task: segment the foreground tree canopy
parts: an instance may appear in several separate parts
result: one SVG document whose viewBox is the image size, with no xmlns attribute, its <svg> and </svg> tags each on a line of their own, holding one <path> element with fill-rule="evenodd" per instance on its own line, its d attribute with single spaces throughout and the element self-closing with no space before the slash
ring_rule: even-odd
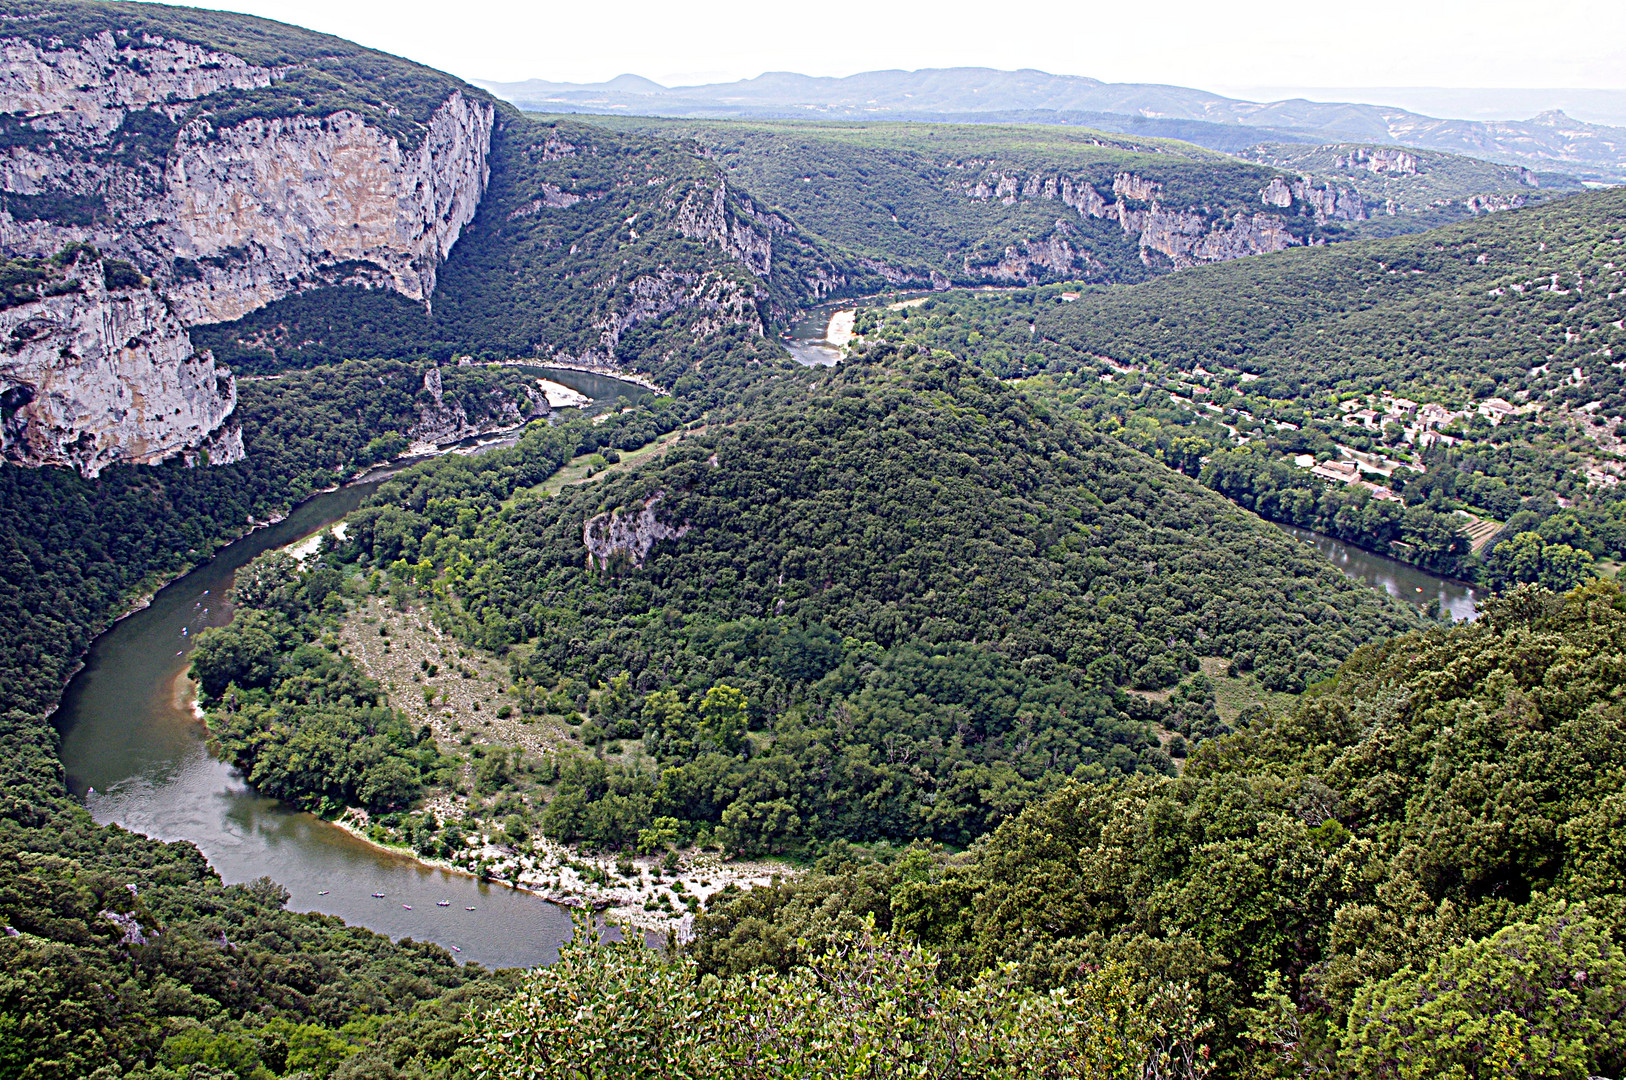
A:
<svg viewBox="0 0 1626 1080">
<path fill-rule="evenodd" d="M 1127 964 L 1144 979 L 1193 987 L 1212 1022 L 1214 1059 L 1228 1075 L 1615 1076 L 1626 1061 L 1626 955 L 1622 951 L 1626 724 L 1620 701 L 1626 642 L 1626 596 L 1601 582 L 1562 596 L 1519 588 L 1470 625 L 1415 633 L 1363 649 L 1290 712 L 1201 745 L 1180 778 L 1137 778 L 1065 788 L 1004 824 L 962 856 L 907 859 L 893 867 L 838 866 L 715 910 L 703 919 L 696 953 L 703 969 L 723 973 L 789 967 L 864 916 L 939 951 L 959 979 L 1012 962 L 1034 986 L 1061 986 L 1102 965 Z"/>
</svg>

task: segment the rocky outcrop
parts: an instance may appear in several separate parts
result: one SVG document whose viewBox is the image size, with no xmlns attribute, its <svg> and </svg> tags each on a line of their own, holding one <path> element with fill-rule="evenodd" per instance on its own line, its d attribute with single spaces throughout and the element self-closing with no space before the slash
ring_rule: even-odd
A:
<svg viewBox="0 0 1626 1080">
<path fill-rule="evenodd" d="M 1137 236 L 1143 261 L 1150 265 L 1172 265 L 1175 269 L 1281 250 L 1301 243 L 1278 214 L 1234 212 L 1228 216 L 1204 208 L 1170 209 L 1161 204 L 1162 184 L 1149 178 L 1126 172 L 1114 176 L 1111 202 L 1089 181 L 1081 178 L 1035 174 L 1023 178 L 1003 173 L 985 175 L 963 186 L 971 199 L 998 200 L 1007 205 L 1029 199 L 1058 200 L 1083 217 L 1116 221 L 1126 234 Z M 1022 249 L 1008 248 L 1000 262 L 983 266 L 967 263 L 967 272 L 979 271 L 999 280 L 1036 281 L 1045 269 L 1059 275 L 1101 264 L 1058 231 L 1045 240 L 1028 242 Z M 1288 201 L 1284 204 L 1260 194 L 1270 206 L 1292 207 L 1295 196 L 1313 208 L 1324 203 L 1338 213 L 1340 193 L 1317 192 L 1313 199 L 1297 196 L 1289 183 L 1283 190 Z"/>
<path fill-rule="evenodd" d="M 159 933 L 155 930 L 149 934 L 144 931 L 139 921 L 134 914 L 120 913 L 104 909 L 98 913 L 103 918 L 112 923 L 120 930 L 122 935 L 119 944 L 143 946 L 150 944 L 150 938 L 158 937 Z"/>
<path fill-rule="evenodd" d="M 743 263 L 758 277 L 769 281 L 772 273 L 773 236 L 793 231 L 790 224 L 775 214 L 758 210 L 748 198 L 731 205 L 723 178 L 718 175 L 715 185 L 697 185 L 688 190 L 680 204 L 672 195 L 667 200 L 667 208 L 673 211 L 673 225 L 684 238 L 717 244 L 725 253 Z"/>
<path fill-rule="evenodd" d="M 223 426 L 236 405 L 236 386 L 230 372 L 216 365 L 210 353 L 195 351 L 184 326 L 149 284 L 108 290 L 102 262 L 86 257 L 69 266 L 59 292 L 0 310 L 0 453 L 17 464 L 71 466 L 92 477 L 111 464 L 122 462 L 152 464 L 182 452 L 217 465 L 242 458 L 241 431 Z"/>
<path fill-rule="evenodd" d="M 608 569 L 619 560 L 625 560 L 635 567 L 641 567 L 655 544 L 662 540 L 680 538 L 693 528 L 689 523 L 673 526 L 659 520 L 655 509 L 666 495 L 659 491 L 643 502 L 635 512 L 619 509 L 589 518 L 584 524 L 583 538 L 588 569 Z"/>
<path fill-rule="evenodd" d="M 1278 175 L 1260 193 L 1261 201 L 1267 205 L 1285 209 L 1291 208 L 1296 201 L 1311 208 L 1318 226 L 1331 220 L 1360 221 L 1368 220 L 1368 211 L 1359 192 L 1327 183 L 1318 188 L 1310 176 L 1304 176 L 1292 181 Z"/>
<path fill-rule="evenodd" d="M 135 264 L 153 279 L 187 325 L 233 319 L 292 292 L 343 281 L 383 285 L 419 301 L 433 293 L 436 271 L 474 214 L 486 186 L 494 107 L 455 91 L 430 115 L 416 144 L 409 146 L 353 112 L 255 118 L 221 127 L 210 114 L 191 115 L 192 102 L 217 90 L 265 88 L 287 73 L 184 43 L 106 33 L 60 49 L 43 49 L 20 39 L 0 38 L 0 110 L 25 116 L 26 136 L 9 140 L 0 167 L 7 193 L 97 207 L 91 221 L 72 215 L 0 213 L 0 244 L 12 255 L 48 255 L 72 241 L 88 242 Z"/>
<path fill-rule="evenodd" d="M 1114 177 L 1113 192 L 1121 199 L 1131 199 L 1144 202 L 1156 203 L 1162 184 L 1128 173 L 1121 173 Z"/>
<path fill-rule="evenodd" d="M 1070 239 L 1072 228 L 1066 220 L 1057 220 L 1050 235 L 1045 239 L 1007 246 L 999 260 L 992 263 L 973 263 L 969 255 L 965 257 L 963 267 L 967 277 L 980 277 L 1009 283 L 1028 284 L 1070 275 L 1079 271 L 1091 274 L 1104 270 L 1104 266 L 1082 247 L 1076 248 Z"/>
<path fill-rule="evenodd" d="M 1523 207 L 1528 202 L 1524 196 L 1516 194 L 1501 194 L 1493 193 L 1472 196 L 1462 202 L 1463 207 L 1472 215 L 1495 213 Z"/>
<path fill-rule="evenodd" d="M 415 444 L 442 444 L 516 426 L 529 418 L 547 415 L 551 410 L 547 395 L 540 386 L 529 387 L 523 400 L 503 400 L 495 413 L 478 424 L 471 421 L 462 403 L 445 399 L 441 370 L 432 366 L 424 373 L 423 388 L 431 400 L 419 406 L 419 419 L 405 434 Z"/>
<path fill-rule="evenodd" d="M 727 327 L 744 326 L 760 337 L 765 331 L 759 305 L 766 298 L 738 281 L 713 273 L 662 267 L 656 272 L 640 275 L 627 282 L 622 307 L 599 320 L 600 342 L 604 360 L 613 360 L 622 334 L 639 323 L 661 319 L 679 310 L 699 314 L 692 328 L 695 338 L 705 338 Z M 577 360 L 592 363 L 599 358 L 585 354 Z"/>
<path fill-rule="evenodd" d="M 582 194 L 566 191 L 552 184 L 542 183 L 539 187 L 540 196 L 508 213 L 508 221 L 536 215 L 545 209 L 567 209 L 584 201 L 595 201 L 603 197 L 602 193 L 592 193 Z"/>
<path fill-rule="evenodd" d="M 1416 176 L 1419 170 L 1417 157 L 1412 153 L 1396 147 L 1356 147 L 1349 154 L 1336 160 L 1336 166 L 1342 168 L 1363 168 L 1375 174 L 1386 174 L 1402 176 Z"/>
</svg>

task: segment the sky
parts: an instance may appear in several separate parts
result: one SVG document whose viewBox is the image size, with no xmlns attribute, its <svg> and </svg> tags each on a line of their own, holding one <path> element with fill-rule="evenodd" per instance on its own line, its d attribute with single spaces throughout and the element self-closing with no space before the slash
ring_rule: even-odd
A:
<svg viewBox="0 0 1626 1080">
<path fill-rule="evenodd" d="M 669 85 L 732 80 L 775 70 L 841 76 L 874 69 L 967 66 L 1032 68 L 1117 82 L 1160 82 L 1225 92 L 1241 89 L 1342 87 L 1576 87 L 1626 90 L 1626 2 L 1617 0 L 1365 0 L 1358 4 L 1223 4 L 1177 0 L 1131 5 L 1076 3 L 1018 5 L 845 0 L 795 5 L 759 0 L 596 0 L 544 3 L 528 0 L 216 0 L 188 5 L 252 13 L 335 34 L 475 80 L 601 81 L 629 71 Z"/>
</svg>

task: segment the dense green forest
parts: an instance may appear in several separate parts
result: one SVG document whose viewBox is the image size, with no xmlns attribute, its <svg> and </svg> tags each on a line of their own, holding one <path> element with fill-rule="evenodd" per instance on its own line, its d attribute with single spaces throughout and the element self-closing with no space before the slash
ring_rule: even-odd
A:
<svg viewBox="0 0 1626 1080">
<path fill-rule="evenodd" d="M 1208 1039 L 1223 1075 L 1288 1075 L 1581 1077 L 1617 1074 L 1626 1063 L 1626 955 L 1622 949 L 1618 669 L 1626 636 L 1626 600 L 1613 584 L 1596 584 L 1562 597 L 1528 586 L 1489 607 L 1476 623 L 1418 632 L 1361 650 L 1293 710 L 1202 745 L 1178 779 L 1146 776 L 1065 788 L 1010 820 L 965 855 L 910 858 L 893 865 L 838 864 L 719 906 L 703 917 L 695 957 L 702 970 L 725 975 L 792 969 L 863 919 L 941 953 L 943 969 L 959 980 L 1009 961 L 1030 986 L 1067 986 L 1083 972 L 1126 964 L 1141 987 L 1167 981 L 1192 989 L 1215 1027 Z"/>
<path fill-rule="evenodd" d="M 1183 714 L 1154 692 L 1192 683 L 1204 656 L 1269 690 L 1297 690 L 1325 676 L 1360 643 L 1411 625 L 1405 612 L 1331 570 L 1312 553 L 1176 474 L 964 366 L 896 355 L 825 373 L 771 375 L 641 469 L 552 496 L 527 490 L 560 461 L 571 430 L 533 433 L 513 449 L 403 474 L 351 517 L 331 581 L 423 597 L 439 623 L 469 646 L 510 653 L 513 703 L 529 714 L 574 701 L 579 741 L 601 756 L 557 764 L 539 824 L 548 835 L 614 851 L 666 818 L 682 837 L 745 853 L 802 852 L 836 839 L 905 841 L 925 835 L 962 845 L 1067 778 L 1175 771 L 1152 725 L 1161 720 L 1195 742 L 1224 728 L 1199 699 Z M 319 657 L 284 627 L 290 612 L 248 609 L 200 645 L 198 670 L 212 699 L 230 699 L 218 727 L 246 764 L 346 696 L 356 711 L 377 707 L 373 690 L 312 691 L 330 677 L 306 671 Z M 616 536 L 616 521 L 668 540 L 653 549 L 611 540 L 587 561 L 582 529 Z M 355 801 L 359 786 L 322 780 L 287 796 Z M 275 689 L 288 680 L 303 701 Z"/>
<path fill-rule="evenodd" d="M 1472 394 L 1477 380 L 1488 379 L 1502 396 L 1559 389 L 1561 400 L 1587 401 L 1619 394 L 1621 373 L 1610 365 L 1610 354 L 1626 345 L 1616 323 L 1626 229 L 1626 192 L 1614 189 L 1582 194 L 1524 211 L 1501 214 L 1410 236 L 1241 260 L 1168 277 L 1143 290 L 1102 290 L 1085 293 L 1077 303 L 1047 309 L 1037 319 L 1037 333 L 1078 350 L 1127 363 L 1160 362 L 1178 370 L 1237 368 L 1262 377 L 1253 393 L 1286 399 L 1309 391 L 1384 388 L 1418 399 L 1429 389 Z M 1564 385 L 1576 366 L 1588 377 L 1582 386 Z"/>
<path fill-rule="evenodd" d="M 1562 589 L 1626 553 L 1626 519 L 1620 512 L 1622 374 L 1612 359 L 1621 346 L 1612 249 L 1626 238 L 1626 213 L 1616 192 L 1598 192 L 1402 239 L 1357 241 L 1312 254 L 1292 252 L 1188 271 L 1132 290 L 1063 286 L 996 292 L 955 292 L 858 312 L 859 351 L 880 344 L 926 348 L 965 359 L 1001 377 L 1031 379 L 1030 389 L 1271 519 L 1308 527 L 1446 574 L 1498 584 L 1537 581 Z M 1305 470 L 1309 460 L 1355 462 L 1366 485 L 1332 485 Z M 1533 533 L 1554 550 L 1543 571 L 1501 545 Z M 1464 512 L 1493 523 L 1496 535 L 1471 551 Z M 1449 417 L 1418 438 L 1417 403 L 1432 404 Z M 1496 423 L 1485 416 L 1481 403 L 1495 399 L 1517 411 Z M 1350 426 L 1357 406 L 1375 410 L 1375 418 Z M 1391 489 L 1397 499 L 1375 497 L 1371 484 Z"/>
</svg>

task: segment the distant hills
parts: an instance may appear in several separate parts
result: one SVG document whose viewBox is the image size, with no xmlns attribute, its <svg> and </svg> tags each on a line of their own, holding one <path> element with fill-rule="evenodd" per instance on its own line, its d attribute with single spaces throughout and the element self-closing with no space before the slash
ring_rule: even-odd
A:
<svg viewBox="0 0 1626 1080">
<path fill-rule="evenodd" d="M 753 118 L 896 119 L 1039 123 L 1089 126 L 1115 132 L 1182 139 L 1231 153 L 1259 143 L 1375 141 L 1449 152 L 1536 169 L 1561 171 L 1597 183 L 1626 182 L 1626 128 L 1582 122 L 1554 109 L 1520 120 L 1471 120 L 1438 118 L 1390 106 L 1293 100 L 1253 102 L 1186 87 L 1102 81 L 1030 70 L 1004 71 L 976 67 L 911 71 L 875 71 L 836 79 L 775 72 L 732 83 L 670 88 L 632 74 L 599 84 L 558 83 L 536 80 L 514 83 L 482 82 L 483 86 L 527 111 L 617 113 L 699 118 L 749 117 Z"/>
</svg>

